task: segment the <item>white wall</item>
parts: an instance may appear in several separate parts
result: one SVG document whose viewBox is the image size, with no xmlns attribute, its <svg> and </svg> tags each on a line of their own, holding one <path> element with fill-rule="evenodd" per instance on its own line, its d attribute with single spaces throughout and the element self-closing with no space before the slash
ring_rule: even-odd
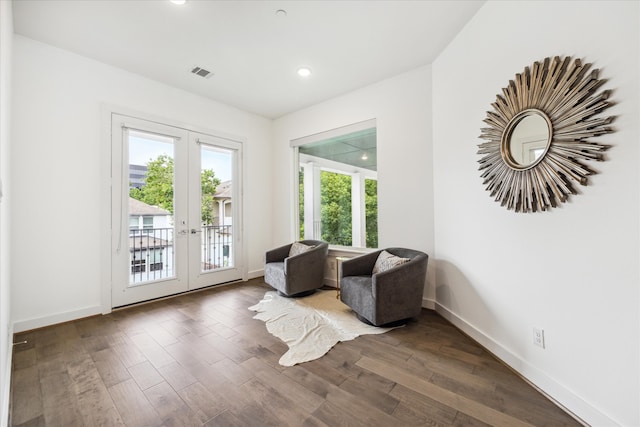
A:
<svg viewBox="0 0 640 427">
<path fill-rule="evenodd" d="M 101 297 L 102 224 L 108 224 L 109 206 L 104 206 L 101 192 L 108 183 L 103 180 L 101 169 L 104 155 L 101 108 L 103 104 L 121 106 L 127 111 L 136 111 L 156 117 L 245 138 L 244 153 L 245 238 L 247 238 L 245 268 L 249 273 L 262 270 L 262 255 L 272 239 L 264 224 L 270 224 L 270 190 L 266 177 L 270 175 L 271 166 L 269 162 L 271 121 L 44 44 L 16 35 L 14 41 L 12 180 L 16 188 L 12 204 L 13 217 L 12 226 L 12 307 L 16 331 L 100 312 Z"/>
<path fill-rule="evenodd" d="M 10 238 L 10 166 L 9 159 L 11 112 L 11 78 L 13 33 L 12 16 L 12 3 L 7 1 L 0 1 L 0 178 L 3 194 L 0 200 L 0 406 L 0 426 L 6 426 L 8 421 L 10 379 L 11 375 L 12 329 L 11 325 L 10 280 L 11 255 L 9 250 Z"/>
<path fill-rule="evenodd" d="M 488 2 L 433 64 L 434 155 L 437 309 L 568 408 L 594 426 L 613 425 L 638 426 L 640 394 L 639 265 L 640 258 L 638 148 L 639 134 L 639 2 L 578 2 Z M 556 55 L 570 55 L 595 64 L 612 92 L 617 105 L 606 112 L 617 116 L 615 133 L 598 139 L 612 145 L 605 162 L 591 165 L 598 171 L 570 202 L 547 213 L 517 214 L 500 207 L 484 189 L 478 168 L 477 144 L 483 119 L 501 88 L 533 61 Z M 532 327 L 544 328 L 547 348 L 543 350 L 532 343 Z"/>
<path fill-rule="evenodd" d="M 293 189 L 293 157 L 289 142 L 295 139 L 370 119 L 377 119 L 378 197 L 379 247 L 396 246 L 414 248 L 433 255 L 433 230 L 431 120 L 431 68 L 426 66 L 303 110 L 288 115 L 274 121 L 273 162 L 273 172 L 272 187 L 279 190 L 273 192 L 274 220 L 273 247 L 294 240 Z M 425 298 L 433 300 L 432 272 L 435 268 L 430 264 Z"/>
</svg>

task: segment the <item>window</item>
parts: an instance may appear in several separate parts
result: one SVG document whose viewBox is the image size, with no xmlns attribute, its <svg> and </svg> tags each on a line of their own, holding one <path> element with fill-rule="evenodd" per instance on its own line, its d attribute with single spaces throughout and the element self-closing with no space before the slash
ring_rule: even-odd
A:
<svg viewBox="0 0 640 427">
<path fill-rule="evenodd" d="M 143 219 L 143 229 L 154 229 L 153 216 L 144 216 Z"/>
<path fill-rule="evenodd" d="M 338 246 L 375 248 L 378 244 L 377 215 L 377 149 L 375 119 L 292 141 L 291 144 L 297 154 L 298 169 L 297 196 L 299 238 L 304 239 L 319 239 Z"/>
<path fill-rule="evenodd" d="M 135 230 L 139 229 L 139 217 L 135 216 L 130 216 L 129 219 L 129 226 L 130 230 Z"/>
</svg>

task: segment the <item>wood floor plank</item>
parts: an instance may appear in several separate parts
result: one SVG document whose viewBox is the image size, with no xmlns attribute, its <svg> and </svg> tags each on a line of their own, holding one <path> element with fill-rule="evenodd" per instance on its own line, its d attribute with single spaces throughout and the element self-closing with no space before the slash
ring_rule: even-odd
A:
<svg viewBox="0 0 640 427">
<path fill-rule="evenodd" d="M 338 387 L 366 402 L 372 406 L 388 414 L 392 414 L 400 401 L 382 390 L 371 387 L 354 379 L 348 379 Z"/>
<path fill-rule="evenodd" d="M 177 322 L 179 326 L 185 329 L 190 333 L 195 335 L 200 336 L 206 335 L 212 332 L 212 331 L 203 320 L 188 319 Z"/>
<path fill-rule="evenodd" d="M 351 375 L 347 372 L 343 373 L 345 367 L 349 365 L 349 362 L 345 362 L 341 365 L 337 367 L 343 369 L 340 371 L 331 364 L 327 363 L 326 357 L 317 360 L 305 363 L 304 367 L 309 371 L 324 379 L 330 383 L 335 385 L 339 385 L 347 379 Z"/>
<path fill-rule="evenodd" d="M 320 396 L 304 387 L 275 370 L 257 358 L 252 358 L 242 363 L 241 367 L 245 368 L 263 383 L 268 384 L 283 395 L 288 397 L 294 404 L 308 413 L 312 413 L 323 403 L 324 399 Z"/>
<path fill-rule="evenodd" d="M 160 325 L 155 323 L 151 324 L 145 325 L 145 330 L 154 340 L 157 343 L 161 346 L 164 347 L 170 344 L 177 342 L 177 338 L 171 334 L 164 328 Z"/>
<path fill-rule="evenodd" d="M 176 392 L 196 382 L 198 380 L 190 374 L 188 370 L 183 367 L 177 362 L 172 363 L 159 368 L 158 371 L 166 381 Z"/>
<path fill-rule="evenodd" d="M 229 338 L 235 335 L 237 335 L 237 332 L 232 328 L 217 322 L 213 324 L 208 326 L 208 327 L 211 331 L 224 338 Z"/>
<path fill-rule="evenodd" d="M 16 424 L 21 424 L 38 417 L 43 414 L 43 405 L 40 384 L 39 370 L 38 366 L 32 366 L 25 368 L 16 370 L 14 369 L 12 377 L 12 393 L 11 397 L 12 415 L 12 421 Z"/>
<path fill-rule="evenodd" d="M 165 426 L 188 427 L 200 427 L 202 423 L 175 391 L 168 383 L 164 382 L 151 387 L 143 392 L 149 401 L 161 418 Z"/>
<path fill-rule="evenodd" d="M 139 388 L 143 391 L 153 386 L 165 381 L 165 379 L 151 363 L 147 361 L 142 362 L 142 363 L 129 367 L 128 370 L 130 374 L 136 382 Z"/>
<path fill-rule="evenodd" d="M 313 414 L 314 417 L 329 426 L 336 427 L 370 427 L 366 420 L 357 419 L 357 415 L 348 410 L 344 410 L 343 408 L 339 408 L 329 402 L 324 402 Z"/>
<path fill-rule="evenodd" d="M 239 420 L 241 427 L 255 426 L 258 425 L 268 427 L 280 427 L 284 426 L 283 421 L 267 411 L 265 407 L 255 402 L 245 406 L 240 411 L 230 411 L 234 418 L 235 419 Z M 217 426 L 225 424 L 209 424 Z M 219 421 L 217 416 L 215 420 Z"/>
<path fill-rule="evenodd" d="M 125 426 L 104 383 L 102 378 L 91 357 L 88 354 L 84 359 L 78 360 L 69 364 L 68 369 L 69 376 L 73 383 L 73 389 L 67 391 L 75 394 L 82 419 L 82 425 L 87 426 Z"/>
<path fill-rule="evenodd" d="M 179 342 L 187 346 L 197 359 L 206 364 L 212 364 L 225 359 L 225 354 L 219 350 L 214 343 L 209 342 L 205 337 L 189 333 L 179 337 Z M 205 335 L 209 337 L 209 334 Z"/>
<path fill-rule="evenodd" d="M 458 411 L 429 397 L 405 387 L 401 384 L 397 384 L 389 394 L 399 399 L 399 403 L 394 412 L 394 416 L 404 423 L 408 424 L 429 425 L 435 425 L 439 424 L 446 425 L 452 425 L 455 419 Z"/>
<path fill-rule="evenodd" d="M 118 383 L 131 378 L 129 372 L 112 349 L 108 348 L 91 354 L 96 367 L 102 378 L 104 383 L 107 388 Z"/>
<path fill-rule="evenodd" d="M 397 420 L 374 405 L 378 402 L 376 401 L 369 401 L 349 392 L 344 390 L 340 387 L 332 386 L 325 400 L 344 412 L 349 412 L 359 420 L 363 421 L 367 426 L 392 426 L 397 423 Z"/>
<path fill-rule="evenodd" d="M 230 411 L 227 410 L 216 416 L 207 422 L 202 426 L 206 427 L 246 427 L 247 425 Z"/>
<path fill-rule="evenodd" d="M 64 373 L 51 375 L 40 379 L 41 385 L 43 404 L 43 412 L 46 425 L 49 426 L 69 427 L 80 426 L 83 424 L 78 401 L 76 396 L 68 391 L 72 389 L 73 385 L 68 373 Z"/>
<path fill-rule="evenodd" d="M 12 363 L 12 368 L 16 370 L 25 369 L 33 366 L 37 364 L 37 359 L 36 352 L 35 348 L 30 348 L 23 351 L 16 351 L 13 356 Z"/>
<path fill-rule="evenodd" d="M 427 381 L 422 380 L 409 373 L 389 364 L 375 360 L 365 356 L 358 363 L 359 366 L 377 373 L 424 395 L 429 396 L 442 403 L 474 417 L 482 421 L 495 426 L 513 427 L 520 426 L 532 426 L 530 424 L 486 406 L 475 401 L 438 386 Z"/>
<path fill-rule="evenodd" d="M 166 352 L 166 350 L 157 343 L 151 336 L 146 333 L 141 333 L 129 338 L 133 343 L 148 360 L 157 368 L 167 365 L 176 361 Z"/>
<path fill-rule="evenodd" d="M 200 337 L 214 348 L 218 352 L 237 363 L 240 363 L 252 357 L 252 355 L 240 347 L 233 343 L 233 342 L 214 333 L 213 333 Z"/>
<path fill-rule="evenodd" d="M 219 399 L 211 393 L 201 384 L 201 383 L 197 382 L 184 388 L 178 392 L 180 396 L 191 409 L 203 424 L 214 418 L 228 409 L 228 405 L 221 399 Z"/>
<path fill-rule="evenodd" d="M 12 424 L 13 426 L 18 427 L 46 427 L 46 422 L 44 416 L 45 415 L 41 415 L 36 418 L 32 419 L 20 424 Z"/>
<path fill-rule="evenodd" d="M 147 426 L 149 427 L 160 426 L 164 423 L 142 391 L 138 387 L 133 378 L 111 386 L 108 390 L 126 426 Z"/>
<path fill-rule="evenodd" d="M 112 334 L 106 337 L 106 342 L 107 344 L 119 358 L 123 365 L 128 368 L 148 361 L 144 355 L 134 344 L 127 334 L 120 332 L 115 334 Z"/>
<path fill-rule="evenodd" d="M 274 418 L 280 420 L 281 425 L 291 426 L 301 423 L 299 422 L 304 419 L 309 415 L 304 410 L 296 405 L 291 399 L 288 392 L 285 396 L 270 385 L 263 382 L 254 377 L 247 382 L 240 388 L 269 414 Z"/>
<path fill-rule="evenodd" d="M 330 427 L 330 426 L 323 422 L 318 418 L 312 415 L 305 419 L 304 421 L 301 425 L 301 427 Z"/>
<path fill-rule="evenodd" d="M 253 371 L 252 372 L 241 365 L 236 363 L 232 360 L 228 359 L 224 359 L 212 365 L 214 369 L 221 372 L 226 378 L 234 384 L 241 385 L 245 383 L 254 377 Z"/>
<path fill-rule="evenodd" d="M 321 397 L 326 398 L 332 384 L 326 380 L 311 372 L 302 366 L 293 366 L 284 371 L 283 374 L 295 381 L 306 389 L 316 394 Z"/>
</svg>

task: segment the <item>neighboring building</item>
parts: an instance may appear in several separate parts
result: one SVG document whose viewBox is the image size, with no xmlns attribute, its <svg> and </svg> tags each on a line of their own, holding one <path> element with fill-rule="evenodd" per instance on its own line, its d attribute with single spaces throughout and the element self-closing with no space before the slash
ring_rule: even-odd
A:
<svg viewBox="0 0 640 427">
<path fill-rule="evenodd" d="M 173 268 L 173 235 L 172 214 L 168 211 L 155 206 L 152 206 L 130 197 L 129 202 L 129 246 L 131 267 L 130 274 L 130 283 L 133 284 L 171 276 Z"/>
<path fill-rule="evenodd" d="M 129 226 L 130 230 L 157 229 L 168 228 L 172 227 L 172 214 L 168 211 L 160 208 L 156 206 L 152 206 L 133 198 L 129 197 Z"/>
<path fill-rule="evenodd" d="M 232 215 L 232 181 L 224 181 L 219 184 L 214 195 L 214 202 L 217 203 L 217 210 L 214 215 L 213 225 L 203 227 L 202 254 L 203 271 L 205 271 L 232 266 L 233 254 Z"/>
<path fill-rule="evenodd" d="M 145 185 L 146 175 L 147 177 L 148 167 L 145 165 L 139 165 L 129 164 L 129 188 L 140 188 Z"/>
<path fill-rule="evenodd" d="M 228 180 L 220 183 L 217 188 L 213 199 L 218 203 L 218 210 L 214 220 L 214 225 L 227 226 L 232 225 L 232 181 Z"/>
</svg>

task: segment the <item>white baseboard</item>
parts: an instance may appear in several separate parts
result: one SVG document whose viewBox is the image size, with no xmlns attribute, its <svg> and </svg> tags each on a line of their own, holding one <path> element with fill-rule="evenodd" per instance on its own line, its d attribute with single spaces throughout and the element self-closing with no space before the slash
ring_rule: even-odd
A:
<svg viewBox="0 0 640 427">
<path fill-rule="evenodd" d="M 260 269 L 258 270 L 248 271 L 247 276 L 248 280 L 264 276 L 264 269 Z"/>
<path fill-rule="evenodd" d="M 102 309 L 101 305 L 97 305 L 67 312 L 59 313 L 43 317 L 17 321 L 13 322 L 13 329 L 14 333 L 18 333 L 30 330 L 52 325 L 91 316 L 102 314 Z"/>
<path fill-rule="evenodd" d="M 435 311 L 477 342 L 512 369 L 531 385 L 581 423 L 585 425 L 602 426 L 618 426 L 619 424 L 545 373 L 510 351 L 480 330 L 439 303 L 435 302 Z"/>
<path fill-rule="evenodd" d="M 9 424 L 10 402 L 10 391 L 12 367 L 13 341 L 13 327 L 10 323 L 8 334 L 9 339 L 7 345 L 6 365 L 4 368 L 4 383 L 0 385 L 2 388 L 2 399 L 0 413 L 0 427 L 7 427 Z"/>
<path fill-rule="evenodd" d="M 432 299 L 427 298 L 423 298 L 422 301 L 422 307 L 425 308 L 433 310 L 435 310 L 436 305 L 436 301 Z"/>
</svg>

